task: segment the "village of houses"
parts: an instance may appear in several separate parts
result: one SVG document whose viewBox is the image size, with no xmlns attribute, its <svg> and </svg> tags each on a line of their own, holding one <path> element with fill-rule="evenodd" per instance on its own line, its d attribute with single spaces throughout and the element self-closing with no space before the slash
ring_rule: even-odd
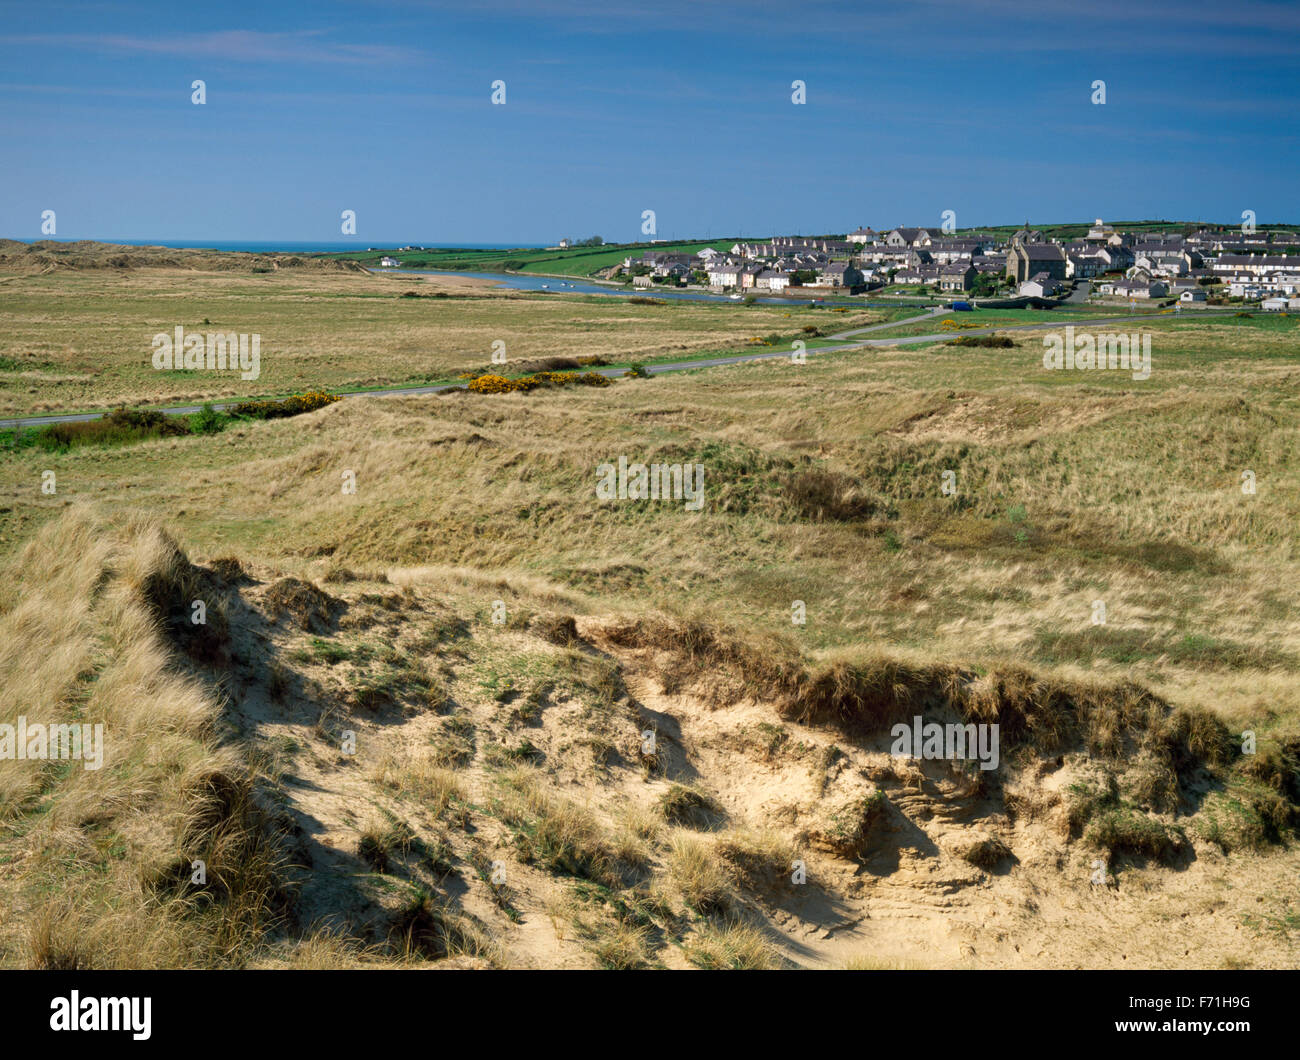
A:
<svg viewBox="0 0 1300 1060">
<path fill-rule="evenodd" d="M 630 279 L 636 287 L 692 286 L 742 295 L 794 295 L 792 288 L 809 288 L 813 292 L 911 294 L 1040 301 L 1087 297 L 1102 301 L 1175 303 L 1190 308 L 1204 304 L 1251 303 L 1266 311 L 1300 310 L 1300 235 L 1279 231 L 1201 230 L 1187 234 L 1120 231 L 1098 219 L 1077 242 L 1057 242 L 1026 226 L 1003 241 L 951 234 L 933 228 L 897 228 L 883 233 L 861 228 L 842 238 L 785 236 L 761 243 L 737 243 L 726 252 L 707 248 L 695 254 L 648 250 L 606 271 L 608 279 Z"/>
</svg>

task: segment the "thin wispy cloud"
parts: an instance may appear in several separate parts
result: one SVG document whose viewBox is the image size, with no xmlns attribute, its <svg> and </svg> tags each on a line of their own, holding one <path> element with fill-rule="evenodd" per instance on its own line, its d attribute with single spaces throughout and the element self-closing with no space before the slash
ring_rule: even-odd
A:
<svg viewBox="0 0 1300 1060">
<path fill-rule="evenodd" d="M 39 46 L 61 49 L 76 49 L 110 53 L 162 55 L 189 58 L 217 59 L 249 63 L 277 63 L 288 62 L 357 65 L 386 65 L 400 63 L 427 62 L 431 57 L 415 49 L 399 45 L 345 42 L 330 39 L 326 30 L 274 32 L 233 29 L 203 33 L 171 35 L 147 35 L 37 34 L 0 36 L 0 45 Z"/>
</svg>

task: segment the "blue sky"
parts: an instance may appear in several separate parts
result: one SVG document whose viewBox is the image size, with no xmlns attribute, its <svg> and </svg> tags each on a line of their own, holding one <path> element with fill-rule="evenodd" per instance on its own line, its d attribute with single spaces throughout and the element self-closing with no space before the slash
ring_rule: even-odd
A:
<svg viewBox="0 0 1300 1060">
<path fill-rule="evenodd" d="M 939 226 L 943 210 L 955 210 L 958 225 L 1157 217 L 1238 223 L 1247 208 L 1262 222 L 1300 222 L 1300 5 L 1293 3 L 1118 0 L 900 0 L 898 4 L 793 0 L 594 0 L 443 2 L 439 0 L 324 0 L 192 5 L 47 1 L 0 6 L 0 237 L 39 239 L 41 211 L 56 210 L 59 237 L 340 241 L 340 211 L 355 209 L 360 242 L 544 242 L 598 234 L 609 240 L 639 239 L 642 210 L 655 210 L 659 238 L 830 232 L 905 224 Z M 207 104 L 190 103 L 194 79 L 206 81 Z M 506 81 L 506 105 L 489 102 L 496 79 Z M 1093 81 L 1106 81 L 1106 104 L 1091 103 Z M 806 82 L 806 104 L 790 102 L 795 79 Z"/>
</svg>

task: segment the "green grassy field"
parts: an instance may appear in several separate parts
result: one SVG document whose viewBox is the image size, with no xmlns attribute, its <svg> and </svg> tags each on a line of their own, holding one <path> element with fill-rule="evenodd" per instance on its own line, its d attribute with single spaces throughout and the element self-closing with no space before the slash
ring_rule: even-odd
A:
<svg viewBox="0 0 1300 1060">
<path fill-rule="evenodd" d="M 375 268 L 382 257 L 391 256 L 402 262 L 402 267 L 493 272 L 512 271 L 578 277 L 593 276 L 599 271 L 621 263 L 629 256 L 638 257 L 646 251 L 694 254 L 708 247 L 722 251 L 728 250 L 737 242 L 735 238 L 709 241 L 622 244 L 560 250 L 517 249 L 502 251 L 497 250 L 439 249 L 420 251 L 369 252 L 362 254 L 341 254 L 333 256 L 361 262 Z"/>
</svg>

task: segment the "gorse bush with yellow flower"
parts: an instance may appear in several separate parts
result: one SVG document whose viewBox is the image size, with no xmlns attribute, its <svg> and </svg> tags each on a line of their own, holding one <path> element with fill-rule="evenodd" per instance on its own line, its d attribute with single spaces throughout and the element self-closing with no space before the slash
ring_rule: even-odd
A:
<svg viewBox="0 0 1300 1060">
<path fill-rule="evenodd" d="M 321 391 L 310 391 L 303 394 L 291 396 L 282 400 L 249 401 L 236 404 L 227 411 L 234 416 L 245 416 L 262 419 L 278 418 L 292 416 L 314 411 L 340 400 L 340 396 Z"/>
<path fill-rule="evenodd" d="M 475 393 L 494 394 L 531 391 L 539 388 L 573 386 L 577 385 L 602 387 L 611 385 L 610 379 L 596 372 L 575 373 L 571 372 L 540 372 L 511 379 L 497 375 L 487 374 L 476 377 L 467 384 L 467 389 Z"/>
</svg>

